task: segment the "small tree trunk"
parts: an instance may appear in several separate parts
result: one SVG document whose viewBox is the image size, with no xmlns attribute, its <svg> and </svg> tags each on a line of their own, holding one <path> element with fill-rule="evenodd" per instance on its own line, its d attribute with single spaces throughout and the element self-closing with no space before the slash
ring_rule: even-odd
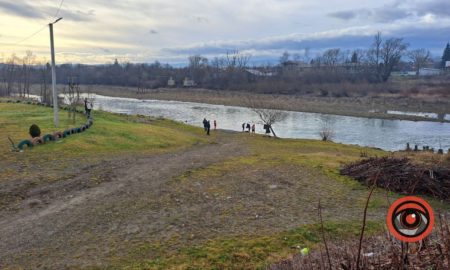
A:
<svg viewBox="0 0 450 270">
<path fill-rule="evenodd" d="M 271 131 L 275 138 L 278 138 L 271 125 L 269 125 Z"/>
</svg>

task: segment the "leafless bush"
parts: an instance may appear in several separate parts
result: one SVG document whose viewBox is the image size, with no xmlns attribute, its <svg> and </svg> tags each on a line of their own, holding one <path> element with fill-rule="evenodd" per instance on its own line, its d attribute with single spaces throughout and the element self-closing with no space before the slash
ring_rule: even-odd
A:
<svg viewBox="0 0 450 270">
<path fill-rule="evenodd" d="M 324 123 L 319 134 L 323 142 L 324 141 L 332 141 L 332 140 L 334 137 L 335 133 L 329 121 L 328 121 Z"/>
</svg>

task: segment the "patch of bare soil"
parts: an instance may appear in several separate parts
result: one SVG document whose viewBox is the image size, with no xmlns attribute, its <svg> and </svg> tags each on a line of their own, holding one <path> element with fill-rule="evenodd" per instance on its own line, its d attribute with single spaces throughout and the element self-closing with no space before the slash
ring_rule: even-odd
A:
<svg viewBox="0 0 450 270">
<path fill-rule="evenodd" d="M 167 222 L 170 213 L 163 210 L 159 200 L 168 191 L 165 187 L 172 178 L 186 171 L 204 167 L 219 161 L 247 153 L 247 148 L 224 137 L 214 144 L 200 145 L 187 150 L 153 156 L 118 158 L 66 174 L 63 178 L 56 181 L 43 181 L 39 183 L 15 186 L 9 181 L 0 183 L 0 193 L 11 197 L 2 199 L 4 206 L 0 211 L 0 269 L 9 266 L 20 266 L 26 269 L 63 269 L 70 267 L 102 264 L 105 257 L 110 257 L 116 243 L 120 252 L 120 245 L 132 239 L 141 239 L 151 238 L 156 234 L 165 234 L 171 231 Z M 181 209 L 176 209 L 180 215 L 187 214 Z"/>
</svg>

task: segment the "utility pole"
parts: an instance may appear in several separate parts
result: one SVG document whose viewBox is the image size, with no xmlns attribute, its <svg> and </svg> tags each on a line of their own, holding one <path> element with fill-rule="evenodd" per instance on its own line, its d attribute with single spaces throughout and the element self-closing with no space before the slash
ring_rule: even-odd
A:
<svg viewBox="0 0 450 270">
<path fill-rule="evenodd" d="M 56 20 L 52 23 L 49 23 L 50 36 L 51 54 L 51 58 L 52 78 L 52 85 L 53 103 L 54 119 L 54 123 L 55 127 L 58 127 L 59 125 L 58 103 L 58 96 L 56 88 L 56 80 L 55 59 L 54 43 L 53 32 L 53 25 L 62 19 L 62 17 Z"/>
</svg>

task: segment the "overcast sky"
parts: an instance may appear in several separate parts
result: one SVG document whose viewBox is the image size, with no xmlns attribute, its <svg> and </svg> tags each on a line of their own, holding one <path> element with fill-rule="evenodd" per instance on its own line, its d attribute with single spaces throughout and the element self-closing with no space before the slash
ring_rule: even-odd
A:
<svg viewBox="0 0 450 270">
<path fill-rule="evenodd" d="M 284 50 L 302 55 L 304 48 L 310 48 L 312 56 L 328 48 L 358 49 L 368 47 L 374 34 L 379 30 L 386 36 L 402 37 L 414 48 L 422 47 L 430 49 L 434 56 L 440 56 L 446 44 L 450 39 L 450 0 L 406 0 L 400 1 L 384 0 L 372 1 L 350 0 L 190 0 L 65 0 L 58 15 L 65 18 L 55 25 L 55 41 L 58 63 L 108 63 L 117 58 L 121 61 L 150 62 L 157 60 L 164 63 L 178 64 L 186 62 L 187 55 L 198 54 L 213 57 L 235 49 L 251 54 L 254 62 L 276 61 Z M 24 38 L 41 29 L 55 16 L 61 0 L 0 0 L 0 62 L 15 52 L 19 56 L 30 50 L 45 62 L 49 57 L 49 37 L 48 26 L 34 36 L 22 42 Z"/>
</svg>

